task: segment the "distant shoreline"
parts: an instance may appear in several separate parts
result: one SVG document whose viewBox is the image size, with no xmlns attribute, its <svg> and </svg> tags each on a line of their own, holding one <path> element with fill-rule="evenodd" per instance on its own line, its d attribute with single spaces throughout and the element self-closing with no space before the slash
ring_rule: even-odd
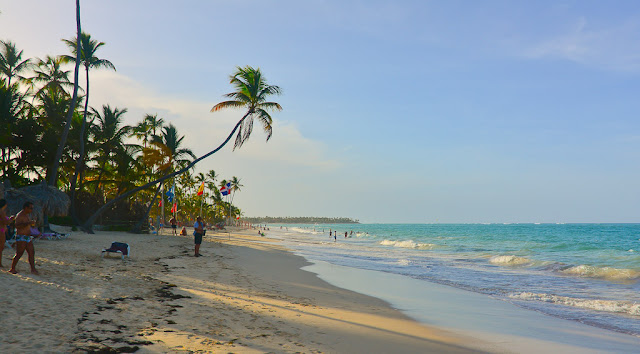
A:
<svg viewBox="0 0 640 354">
<path fill-rule="evenodd" d="M 247 218 L 243 218 L 243 222 L 244 221 L 256 224 L 271 224 L 275 223 L 286 224 L 360 224 L 359 220 L 355 219 L 348 218 L 342 217 L 333 218 L 327 217 L 249 217 Z"/>
</svg>

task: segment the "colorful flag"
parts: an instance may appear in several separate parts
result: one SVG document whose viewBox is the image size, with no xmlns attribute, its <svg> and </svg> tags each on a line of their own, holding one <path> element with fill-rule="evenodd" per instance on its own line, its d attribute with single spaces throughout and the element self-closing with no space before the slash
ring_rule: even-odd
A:
<svg viewBox="0 0 640 354">
<path fill-rule="evenodd" d="M 174 193 L 174 189 L 175 185 L 173 185 L 166 193 L 169 204 L 170 203 L 173 201 Z"/>
<path fill-rule="evenodd" d="M 174 203 L 172 207 L 170 212 L 173 213 L 177 212 L 177 203 Z"/>
<path fill-rule="evenodd" d="M 223 186 L 220 190 L 220 191 L 223 196 L 225 196 L 229 194 L 231 189 L 231 183 L 229 182 Z"/>
<path fill-rule="evenodd" d="M 198 190 L 197 194 L 198 196 L 203 195 L 204 189 L 204 182 L 202 182 L 202 183 Z"/>
</svg>

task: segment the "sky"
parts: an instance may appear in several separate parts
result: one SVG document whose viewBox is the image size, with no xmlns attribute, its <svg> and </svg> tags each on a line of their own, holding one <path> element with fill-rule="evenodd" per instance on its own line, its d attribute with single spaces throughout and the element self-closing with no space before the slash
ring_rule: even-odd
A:
<svg viewBox="0 0 640 354">
<path fill-rule="evenodd" d="M 112 62 L 118 71 L 92 70 L 90 106 L 108 105 L 129 109 L 124 121 L 134 125 L 146 114 L 156 114 L 175 125 L 197 157 L 217 148 L 242 116 L 242 111 L 209 112 L 232 88 L 228 78 L 238 65 L 260 67 L 269 84 L 281 86 L 283 94 L 272 99 L 283 106 L 283 111 L 273 113 L 273 137 L 267 142 L 261 129 L 254 129 L 249 143 L 234 152 L 231 145 L 197 165 L 195 173 L 213 169 L 224 178 L 239 177 L 244 186 L 234 200 L 246 216 L 312 216 L 349 217 L 368 223 L 579 222 L 640 222 L 640 3 L 636 1 L 502 1 L 310 0 L 239 1 L 81 0 L 82 30 L 105 44 L 96 55 Z M 13 41 L 29 58 L 68 53 L 62 38 L 75 38 L 75 1 L 0 0 L 0 39 Z"/>
</svg>

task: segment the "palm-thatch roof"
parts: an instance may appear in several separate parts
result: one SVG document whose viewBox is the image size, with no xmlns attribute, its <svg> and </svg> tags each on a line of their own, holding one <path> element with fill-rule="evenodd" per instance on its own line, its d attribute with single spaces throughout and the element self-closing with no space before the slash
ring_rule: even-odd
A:
<svg viewBox="0 0 640 354">
<path fill-rule="evenodd" d="M 36 219 L 40 225 L 44 220 L 44 213 L 48 216 L 66 216 L 70 205 L 70 198 L 63 192 L 43 182 L 42 183 L 18 189 L 11 188 L 4 191 L 4 197 L 7 201 L 7 214 L 12 215 L 22 210 L 24 203 L 30 200 L 34 205 L 34 209 L 31 216 Z"/>
</svg>

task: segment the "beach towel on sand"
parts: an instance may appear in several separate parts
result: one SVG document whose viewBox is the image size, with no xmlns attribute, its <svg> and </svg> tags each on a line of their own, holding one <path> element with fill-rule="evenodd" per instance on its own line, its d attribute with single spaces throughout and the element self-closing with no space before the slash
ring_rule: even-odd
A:
<svg viewBox="0 0 640 354">
<path fill-rule="evenodd" d="M 103 249 L 102 253 L 106 252 L 113 253 L 121 253 L 121 254 L 124 259 L 124 256 L 129 256 L 130 248 L 128 244 L 119 242 L 112 242 L 111 247 L 107 249 Z"/>
</svg>

